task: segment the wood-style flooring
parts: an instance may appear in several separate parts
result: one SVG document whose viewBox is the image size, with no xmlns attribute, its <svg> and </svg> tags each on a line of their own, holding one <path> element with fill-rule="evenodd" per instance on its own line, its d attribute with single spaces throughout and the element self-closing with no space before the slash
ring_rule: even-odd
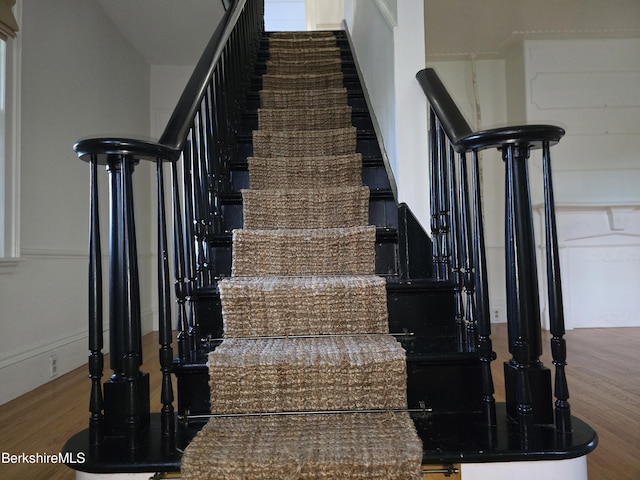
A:
<svg viewBox="0 0 640 480">
<path fill-rule="evenodd" d="M 599 437 L 599 445 L 588 458 L 589 480 L 640 480 L 640 357 L 638 353 L 640 342 L 640 328 L 611 328 L 607 329 L 580 329 L 567 332 L 568 354 L 568 373 L 572 412 L 595 428 Z M 69 436 L 87 427 L 89 383 L 86 366 L 77 369 L 0 407 L 0 451 L 12 454 L 57 454 Z M 49 464 L 29 464 L 11 465 L 2 463 L 0 467 L 0 478 L 12 480 L 74 480 L 74 471 L 63 465 Z M 152 411 L 159 411 L 160 381 L 157 353 L 157 333 L 144 336 L 145 364 L 143 370 L 150 372 Z M 506 341 L 507 331 L 505 324 L 494 325 L 493 342 L 498 358 L 493 365 L 496 400 L 504 401 L 502 362 L 509 358 Z M 550 356 L 546 347 L 542 362 L 553 369 Z"/>
</svg>

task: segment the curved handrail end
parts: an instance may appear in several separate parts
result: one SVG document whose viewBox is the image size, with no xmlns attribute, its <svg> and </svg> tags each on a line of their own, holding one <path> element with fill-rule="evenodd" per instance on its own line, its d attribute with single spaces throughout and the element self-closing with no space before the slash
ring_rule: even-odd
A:
<svg viewBox="0 0 640 480">
<path fill-rule="evenodd" d="M 174 162 L 180 157 L 180 151 L 176 149 L 150 140 L 116 137 L 90 137 L 92 138 L 81 139 L 74 144 L 73 148 L 76 153 L 82 160 L 89 161 L 91 156 L 97 156 L 99 164 L 106 164 L 108 156 L 130 156 L 138 160 L 158 160 Z"/>
<path fill-rule="evenodd" d="M 491 148 L 496 148 L 500 149 L 506 145 L 512 145 L 525 146 L 531 149 L 535 149 L 542 148 L 543 143 L 547 142 L 551 145 L 556 145 L 565 134 L 565 130 L 559 126 L 540 124 L 510 126 L 484 130 L 473 133 L 465 137 L 458 139 L 457 145 L 461 147 L 466 151 L 473 150 L 481 150 Z"/>
</svg>

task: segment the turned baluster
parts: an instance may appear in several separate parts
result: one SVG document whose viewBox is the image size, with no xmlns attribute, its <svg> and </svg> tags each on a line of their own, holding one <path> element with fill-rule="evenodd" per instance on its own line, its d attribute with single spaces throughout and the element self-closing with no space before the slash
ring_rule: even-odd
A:
<svg viewBox="0 0 640 480">
<path fill-rule="evenodd" d="M 548 291 L 551 340 L 551 349 L 555 371 L 555 417 L 557 430 L 561 432 L 571 432 L 571 414 L 569 402 L 569 393 L 565 369 L 566 363 L 566 342 L 564 338 L 565 328 L 560 268 L 554 195 L 550 159 L 549 142 L 544 142 L 543 147 L 544 208 L 545 212 L 545 227 Z"/>
<path fill-rule="evenodd" d="M 103 316 L 101 248 L 99 218 L 99 200 L 97 175 L 98 163 L 96 155 L 92 155 L 90 162 L 90 225 L 89 248 L 89 271 L 88 275 L 89 293 L 89 376 L 91 380 L 90 407 L 89 442 L 92 447 L 102 443 L 104 434 L 103 427 L 104 418 L 103 413 L 103 398 L 101 382 L 104 367 L 103 348 Z"/>
<path fill-rule="evenodd" d="M 439 279 L 440 265 L 441 261 L 440 242 L 440 236 L 438 219 L 439 209 L 438 203 L 439 195 L 438 191 L 440 174 L 437 156 L 438 152 L 436 147 L 437 143 L 437 120 L 434 110 L 430 109 L 429 144 L 430 146 L 429 152 L 430 186 L 430 226 L 433 240 L 432 245 L 432 262 L 436 279 Z"/>
<path fill-rule="evenodd" d="M 119 294 L 121 298 L 121 310 L 123 350 L 122 355 L 122 372 L 125 382 L 124 417 L 125 443 L 128 449 L 140 448 L 143 409 L 141 403 L 141 393 L 139 381 L 141 374 L 139 368 L 142 363 L 141 332 L 139 281 L 137 261 L 137 254 L 133 197 L 132 178 L 134 162 L 124 155 L 120 160 L 119 165 L 120 174 L 122 233 L 119 243 L 122 255 L 122 268 L 121 272 Z"/>
<path fill-rule="evenodd" d="M 451 270 L 451 234 L 450 230 L 451 214 L 447 191 L 449 173 L 447 170 L 447 156 L 446 139 L 445 132 L 439 124 L 437 132 L 437 157 L 439 177 L 438 180 L 438 205 L 439 209 L 438 216 L 438 230 L 440 237 L 440 260 L 438 278 L 441 280 L 450 280 Z"/>
<path fill-rule="evenodd" d="M 158 289 L 159 311 L 159 340 L 160 346 L 159 357 L 162 375 L 161 398 L 162 407 L 161 412 L 161 429 L 163 437 L 173 437 L 174 429 L 173 387 L 171 380 L 171 370 L 173 359 L 171 313 L 171 302 L 168 257 L 169 256 L 167 239 L 163 163 L 159 158 L 156 163 L 157 183 L 158 236 Z"/>
<path fill-rule="evenodd" d="M 491 363 L 495 358 L 492 345 L 487 272 L 487 267 L 484 234 L 481 182 L 478 154 L 478 150 L 473 150 L 472 155 L 473 218 L 474 231 L 473 236 L 474 247 L 473 251 L 475 298 L 476 309 L 475 307 L 478 341 L 477 348 L 481 364 L 482 380 L 482 400 L 483 414 L 486 424 L 491 426 L 496 425 L 496 411 L 494 393 L 494 386 L 491 368 Z"/>
<path fill-rule="evenodd" d="M 447 175 L 448 183 L 447 187 L 448 195 L 448 203 L 450 212 L 449 231 L 451 259 L 450 258 L 451 278 L 453 283 L 454 305 L 454 318 L 456 329 L 456 338 L 457 350 L 461 352 L 464 351 L 466 343 L 465 339 L 466 333 L 464 322 L 465 310 L 463 291 L 464 286 L 463 271 L 463 245 L 462 230 L 458 192 L 459 192 L 458 178 L 456 173 L 455 156 L 453 148 L 449 147 L 449 152 L 447 164 Z"/>
<path fill-rule="evenodd" d="M 475 293 L 474 263 L 471 252 L 472 246 L 470 220 L 470 208 L 468 174 L 467 159 L 465 153 L 458 154 L 459 168 L 459 184 L 457 205 L 460 240 L 459 256 L 461 256 L 460 263 L 462 267 L 462 278 L 464 290 L 464 323 L 466 326 L 467 351 L 476 351 L 476 339 L 477 335 Z"/>
</svg>

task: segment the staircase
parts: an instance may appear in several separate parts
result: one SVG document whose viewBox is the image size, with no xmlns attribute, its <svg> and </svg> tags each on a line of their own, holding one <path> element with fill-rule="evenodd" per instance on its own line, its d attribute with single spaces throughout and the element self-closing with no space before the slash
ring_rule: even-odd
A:
<svg viewBox="0 0 640 480">
<path fill-rule="evenodd" d="M 388 332 L 384 279 L 375 275 L 375 226 L 369 226 L 369 188 L 361 186 L 361 156 L 356 151 L 356 129 L 351 126 L 351 113 L 343 83 L 339 48 L 332 32 L 271 34 L 264 55 L 267 66 L 259 93 L 258 128 L 252 132 L 252 156 L 241 160 L 248 165 L 250 188 L 241 190 L 243 226 L 232 234 L 232 267 L 230 276 L 218 281 L 225 339 L 207 357 L 212 417 L 185 449 L 180 469 L 184 479 L 247 478 L 259 470 L 262 478 L 347 478 L 414 479 L 419 477 L 423 449 L 407 411 L 405 351 Z M 341 165 L 345 174 L 333 175 Z M 334 103 L 327 103 L 327 97 L 337 97 Z"/>
<path fill-rule="evenodd" d="M 394 182 L 381 151 L 347 35 L 342 31 L 313 34 L 309 43 L 335 42 L 335 56 L 314 60 L 308 84 L 298 89 L 291 83 L 296 62 L 272 47 L 287 37 L 262 32 L 262 6 L 259 0 L 237 0 L 211 39 L 159 143 L 109 138 L 82 140 L 74 148 L 91 166 L 89 370 L 92 387 L 89 428 L 69 440 L 64 451 L 86 451 L 87 464 L 73 467 L 92 472 L 184 471 L 186 478 L 225 478 L 220 471 L 232 470 L 231 478 L 264 467 L 272 479 L 302 468 L 307 479 L 324 470 L 320 458 L 331 458 L 326 478 L 349 478 L 346 451 L 358 452 L 351 466 L 367 478 L 415 478 L 420 465 L 445 465 L 448 474 L 458 462 L 509 462 L 574 458 L 595 448 L 595 432 L 569 414 L 564 366 L 562 321 L 552 323 L 557 402 L 553 411 L 549 369 L 536 362 L 535 321 L 529 324 L 527 284 L 537 272 L 519 268 L 511 296 L 510 331 L 519 332 L 513 339 L 513 360 L 505 365 L 507 403 L 496 404 L 493 398 L 492 357 L 480 202 L 474 202 L 465 179 L 476 174 L 456 173 L 456 153 L 464 170 L 468 150 L 476 167 L 478 148 L 502 148 L 508 165 L 559 138 L 558 129 L 542 126 L 474 133 L 432 108 L 431 163 L 432 226 L 429 236 L 406 205 L 396 203 Z M 161 399 L 161 412 L 150 414 L 147 376 L 141 372 L 139 297 L 131 176 L 138 161 L 151 160 L 157 164 Z M 97 165 L 107 165 L 111 179 L 110 274 L 111 378 L 102 385 L 102 283 L 97 181 Z M 456 106 L 427 71 L 417 77 L 435 106 Z M 516 189 L 513 219 L 527 219 L 526 189 Z M 301 466 L 299 454 L 284 458 L 273 443 L 285 433 L 289 452 L 301 448 L 308 467 Z M 510 235 L 519 252 L 536 252 L 518 226 Z M 168 247 L 166 208 L 173 206 L 173 248 Z M 522 171 L 508 166 L 516 185 L 528 181 Z M 172 321 L 170 283 L 174 284 L 177 317 Z M 174 411 L 173 375 L 177 380 L 177 417 Z M 171 170 L 170 189 L 165 186 L 165 170 Z M 172 330 L 178 325 L 175 355 Z M 423 446 L 416 453 L 416 432 Z M 272 75 L 276 63 L 284 74 Z M 168 263 L 174 255 L 172 281 Z M 327 450 L 343 441 L 347 447 Z"/>
<path fill-rule="evenodd" d="M 480 366 L 477 355 L 460 348 L 459 333 L 451 319 L 454 313 L 453 284 L 446 282 L 436 282 L 431 277 L 431 245 L 428 237 L 405 205 L 397 205 L 391 186 L 347 40 L 343 32 L 335 32 L 339 48 L 347 102 L 352 111 L 348 122 L 356 127 L 355 149 L 360 158 L 353 160 L 362 166 L 358 173 L 349 172 L 344 175 L 357 177 L 369 189 L 366 224 L 375 225 L 375 265 L 373 273 L 385 278 L 389 331 L 395 334 L 407 352 L 408 400 L 410 409 L 441 412 L 480 411 Z M 233 188 L 222 196 L 224 231 L 218 238 L 212 257 L 216 259 L 216 270 L 221 277 L 232 276 L 232 258 L 233 230 L 237 240 L 243 236 L 243 204 L 254 201 L 249 176 L 249 162 L 255 164 L 263 161 L 254 155 L 254 138 L 261 142 L 263 136 L 258 129 L 258 109 L 264 115 L 260 96 L 264 95 L 262 81 L 269 59 L 269 37 L 262 42 L 237 138 L 237 155 L 229 165 Z M 207 349 L 215 348 L 224 334 L 219 286 L 215 284 L 198 292 L 197 317 L 200 336 L 207 339 L 195 362 L 178 362 L 174 369 L 178 379 L 178 413 L 183 416 L 208 414 L 210 410 L 208 391 L 209 374 L 204 359 Z M 279 160 L 288 166 L 270 181 L 275 185 L 291 177 L 303 185 L 305 180 L 303 164 Z M 309 167 L 315 172 L 310 183 L 320 182 L 319 176 L 349 168 L 339 164 L 350 160 L 345 154 L 338 154 L 325 168 Z M 278 218 L 277 222 L 299 221 L 300 213 L 280 214 L 283 206 L 271 209 L 271 216 Z M 326 208 L 320 204 L 319 211 L 311 216 L 317 219 L 319 213 L 332 212 L 331 219 L 339 217 L 335 206 Z M 275 248 L 283 241 L 272 234 L 271 245 Z M 337 308 L 326 321 L 332 325 L 332 318 L 341 314 Z M 249 265 L 261 256 L 247 257 Z M 307 137 L 298 149 L 311 144 Z M 337 182 L 336 176 L 328 175 L 328 181 Z M 446 369 L 446 373 L 431 374 Z M 423 380 L 428 374 L 430 382 Z M 313 146 L 309 152 L 318 151 Z M 295 267 L 293 260 L 288 266 Z"/>
</svg>

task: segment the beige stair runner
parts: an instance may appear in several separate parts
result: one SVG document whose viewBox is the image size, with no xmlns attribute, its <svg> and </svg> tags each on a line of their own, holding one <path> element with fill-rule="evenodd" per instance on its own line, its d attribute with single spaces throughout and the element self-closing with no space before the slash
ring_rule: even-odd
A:
<svg viewBox="0 0 640 480">
<path fill-rule="evenodd" d="M 356 138 L 340 67 L 340 52 L 332 32 L 297 32 L 271 35 L 267 69 L 260 94 L 259 127 L 253 134 L 254 155 L 248 159 L 250 188 L 243 191 L 244 228 L 233 232 L 233 274 L 219 283 L 223 311 L 225 339 L 209 356 L 212 417 L 187 448 L 182 459 L 182 477 L 191 480 L 257 479 L 262 480 L 305 479 L 420 479 L 422 446 L 406 408 L 406 353 L 388 331 L 385 279 L 375 275 L 375 228 L 368 221 L 369 190 L 361 185 L 362 158 L 356 151 Z"/>
</svg>

